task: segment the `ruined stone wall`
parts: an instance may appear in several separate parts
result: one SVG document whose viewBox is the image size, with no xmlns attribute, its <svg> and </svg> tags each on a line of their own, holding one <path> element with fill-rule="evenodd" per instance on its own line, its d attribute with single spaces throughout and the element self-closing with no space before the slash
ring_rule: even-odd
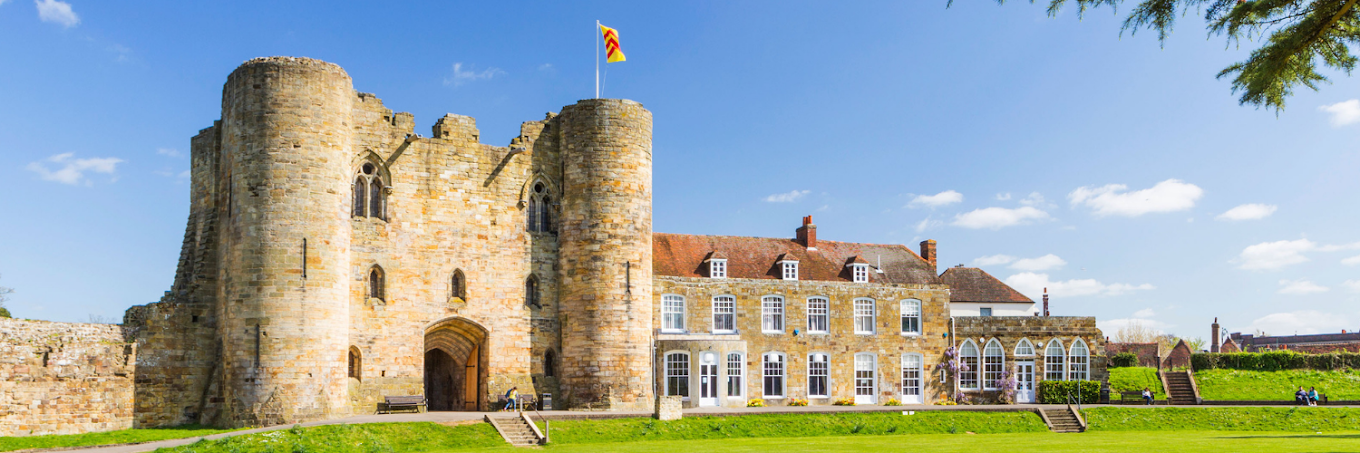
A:
<svg viewBox="0 0 1360 453">
<path fill-rule="evenodd" d="M 559 229 L 561 273 L 558 287 L 562 328 L 562 359 L 561 400 L 567 407 L 580 408 L 650 410 L 654 404 L 650 368 L 652 344 L 652 114 L 635 101 L 592 98 L 564 108 L 552 124 L 558 128 L 563 165 L 562 221 Z"/>
<path fill-rule="evenodd" d="M 105 324 L 74 324 L 0 318 L 0 436 L 19 436 L 81 433 L 125 429 L 133 426 L 133 374 L 134 346 L 124 342 L 122 326 Z"/>
<path fill-rule="evenodd" d="M 1155 368 L 1159 365 L 1160 359 L 1160 343 L 1121 343 L 1111 342 L 1106 345 L 1106 357 L 1112 357 L 1121 353 L 1128 352 L 1137 355 L 1138 359 L 1138 366 Z"/>
<path fill-rule="evenodd" d="M 1035 384 L 1045 379 L 1045 361 L 1046 349 L 1050 341 L 1057 339 L 1063 346 L 1065 352 L 1069 354 L 1076 339 L 1080 338 L 1088 347 L 1088 363 L 1090 380 L 1106 382 L 1108 378 L 1104 335 L 1096 326 L 1096 319 L 1092 317 L 1061 317 L 1019 316 L 1015 317 L 955 317 L 955 328 L 958 344 L 962 345 L 965 340 L 971 339 L 978 347 L 980 365 L 985 346 L 993 337 L 999 341 L 1005 355 L 1003 368 L 1015 373 L 1015 361 L 1033 361 L 1035 366 Z M 996 402 L 998 392 L 985 390 L 985 386 L 980 384 L 978 389 L 963 392 L 977 402 Z M 1033 344 L 1034 356 L 1015 356 L 1015 350 L 1021 339 L 1027 339 Z M 979 381 L 982 382 L 982 371 L 979 366 Z"/>
<path fill-rule="evenodd" d="M 786 405 L 790 399 L 807 399 L 811 405 L 828 405 L 841 398 L 855 398 L 854 363 L 856 353 L 874 354 L 877 369 L 876 396 L 879 403 L 902 398 L 902 357 L 907 354 L 921 354 L 923 361 L 923 402 L 929 404 L 949 394 L 932 371 L 949 345 L 946 335 L 949 331 L 948 291 L 944 285 L 890 285 L 840 282 L 658 277 L 653 286 L 654 318 L 660 319 L 660 299 L 667 294 L 684 296 L 686 310 L 686 334 L 660 334 L 656 377 L 659 388 L 664 388 L 664 353 L 676 350 L 691 350 L 691 395 L 685 402 L 686 408 L 698 405 L 699 351 L 722 352 L 719 370 L 721 406 L 743 407 L 748 399 L 762 398 L 762 354 L 776 352 L 786 355 L 786 388 L 784 398 L 764 398 L 768 406 Z M 828 398 L 808 398 L 808 356 L 815 353 L 828 354 L 830 364 Z M 712 298 L 719 295 L 735 295 L 737 332 L 733 334 L 713 334 Z M 742 398 L 728 398 L 725 386 L 728 373 L 724 357 L 728 351 L 745 351 L 745 391 Z M 768 294 L 784 297 L 784 330 L 779 333 L 762 333 L 762 298 Z M 827 298 L 829 303 L 829 325 L 826 334 L 807 333 L 807 299 L 814 296 Z M 871 334 L 855 334 L 853 301 L 858 298 L 872 298 L 875 302 L 875 331 Z M 920 335 L 901 334 L 901 300 L 916 299 L 921 300 L 922 330 Z"/>
</svg>

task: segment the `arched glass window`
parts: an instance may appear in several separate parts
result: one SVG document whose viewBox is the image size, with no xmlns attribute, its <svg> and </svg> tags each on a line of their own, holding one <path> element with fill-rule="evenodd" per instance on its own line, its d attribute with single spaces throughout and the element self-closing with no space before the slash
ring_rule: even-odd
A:
<svg viewBox="0 0 1360 453">
<path fill-rule="evenodd" d="M 547 184 L 542 180 L 533 182 L 530 192 L 527 196 L 525 213 L 526 221 L 526 229 L 531 232 L 554 232 L 552 220 L 552 198 Z"/>
<path fill-rule="evenodd" d="M 763 355 L 762 363 L 763 383 L 763 396 L 767 398 L 782 398 L 784 394 L 785 362 L 785 358 L 783 354 L 772 352 Z"/>
<path fill-rule="evenodd" d="M 538 229 L 537 215 L 535 215 L 537 208 L 537 199 L 532 197 L 527 201 L 526 218 L 527 223 L 526 227 L 527 231 L 534 232 L 540 231 Z"/>
<path fill-rule="evenodd" d="M 375 299 L 384 300 L 384 275 L 383 271 L 380 267 L 375 265 L 371 269 L 369 274 L 367 283 L 368 289 L 368 297 Z"/>
<path fill-rule="evenodd" d="M 921 301 L 916 299 L 902 300 L 900 305 L 901 315 L 901 333 L 910 335 L 915 334 L 921 334 Z"/>
<path fill-rule="evenodd" d="M 543 364 L 545 377 L 555 377 L 555 354 L 553 350 L 547 350 L 544 355 L 544 360 Z"/>
<path fill-rule="evenodd" d="M 362 361 L 361 353 L 358 348 L 353 346 L 349 349 L 348 358 L 348 369 L 347 376 L 351 378 L 361 379 Z"/>
<path fill-rule="evenodd" d="M 975 343 L 970 339 L 964 342 L 960 348 L 960 352 L 961 368 L 959 380 L 960 389 L 975 390 L 979 388 L 978 373 L 979 351 Z"/>
<path fill-rule="evenodd" d="M 467 300 L 466 287 L 466 281 L 465 276 L 461 270 L 462 269 L 456 269 L 451 278 L 451 297 L 456 297 L 465 301 Z"/>
<path fill-rule="evenodd" d="M 1045 380 L 1064 380 L 1065 376 L 1065 354 L 1064 347 L 1058 339 L 1054 339 L 1049 342 L 1045 352 L 1044 362 L 1045 364 Z"/>
<path fill-rule="evenodd" d="M 373 162 L 366 162 L 360 168 L 354 180 L 353 187 L 353 205 L 352 214 L 356 217 L 368 217 L 386 220 L 385 213 L 385 193 L 381 176 L 378 173 L 378 168 Z"/>
<path fill-rule="evenodd" d="M 1035 354 L 1034 348 L 1032 343 L 1027 339 L 1021 339 L 1017 344 L 1014 351 L 1014 356 L 1034 356 Z"/>
<path fill-rule="evenodd" d="M 537 308 L 541 308 L 539 297 L 538 280 L 536 276 L 532 275 L 526 279 L 525 286 L 525 305 Z"/>
<path fill-rule="evenodd" d="M 995 339 L 991 339 L 985 346 L 983 352 L 983 385 L 985 389 L 992 390 L 999 388 L 1002 371 L 1004 368 L 1004 351 L 999 341 Z"/>
<path fill-rule="evenodd" d="M 689 359 L 689 354 L 684 352 L 674 352 L 666 354 L 665 358 L 666 386 L 666 396 L 680 396 L 688 399 L 689 370 L 690 366 Z"/>
<path fill-rule="evenodd" d="M 734 398 L 741 397 L 744 393 L 744 385 L 743 381 L 745 364 L 741 353 L 734 352 L 727 355 L 727 396 Z"/>
<path fill-rule="evenodd" d="M 550 197 L 545 195 L 539 205 L 539 223 L 542 227 L 542 231 L 551 231 L 551 209 L 552 203 Z"/>
<path fill-rule="evenodd" d="M 1089 370 L 1088 366 L 1089 352 L 1087 345 L 1079 338 L 1077 338 L 1071 348 L 1068 363 L 1069 371 L 1068 380 L 1089 380 Z"/>
</svg>

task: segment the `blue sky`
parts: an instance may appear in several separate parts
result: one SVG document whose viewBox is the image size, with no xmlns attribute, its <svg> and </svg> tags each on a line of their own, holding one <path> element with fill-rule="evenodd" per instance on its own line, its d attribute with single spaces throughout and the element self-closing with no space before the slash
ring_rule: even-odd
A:
<svg viewBox="0 0 1360 453">
<path fill-rule="evenodd" d="M 1109 329 L 1133 319 L 1175 334 L 1204 337 L 1215 315 L 1229 330 L 1286 334 L 1360 329 L 1359 177 L 1360 96 L 1354 80 L 1339 75 L 1319 92 L 1301 91 L 1281 113 L 1239 106 L 1228 84 L 1213 75 L 1251 50 L 1208 38 L 1192 13 L 1162 49 L 1152 33 L 1119 34 L 1120 17 L 1100 9 L 1079 21 L 1071 11 L 1049 19 L 1038 6 L 963 0 L 947 10 L 942 0 L 838 5 L 796 2 L 671 3 L 497 2 L 361 5 L 338 2 L 115 2 L 6 0 L 0 11 L 0 168 L 5 168 L 8 191 L 0 200 L 0 285 L 16 288 L 9 306 L 16 316 L 65 321 L 120 317 L 127 306 L 154 301 L 170 286 L 187 216 L 188 138 L 220 117 L 220 89 L 230 71 L 248 58 L 271 55 L 307 56 L 341 64 L 360 91 L 376 93 L 391 109 L 412 112 L 422 132 L 446 112 L 475 116 L 486 144 L 506 145 L 521 123 L 593 95 L 594 20 L 618 29 L 628 62 L 609 65 L 604 95 L 639 100 L 654 113 L 655 230 L 663 232 L 791 237 L 802 215 L 813 214 L 823 239 L 913 245 L 926 238 L 938 240 L 942 265 L 978 265 L 1034 297 L 1049 285 L 1056 315 L 1097 315 Z"/>
</svg>

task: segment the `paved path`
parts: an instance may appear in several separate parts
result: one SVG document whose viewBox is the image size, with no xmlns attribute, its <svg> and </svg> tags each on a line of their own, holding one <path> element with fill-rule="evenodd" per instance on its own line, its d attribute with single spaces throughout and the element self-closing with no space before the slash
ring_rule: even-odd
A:
<svg viewBox="0 0 1360 453">
<path fill-rule="evenodd" d="M 1021 405 L 944 406 L 928 405 L 906 405 L 894 407 L 880 406 L 825 406 L 742 408 L 714 407 L 684 409 L 684 416 L 729 416 L 776 413 L 892 412 L 911 411 L 1030 411 L 1037 409 L 1053 409 L 1065 407 L 1064 405 Z M 359 416 L 300 424 L 304 427 L 343 424 L 388 423 L 398 422 L 449 422 L 482 420 L 485 415 L 511 416 L 508 412 L 426 412 Z M 191 444 L 203 438 L 213 440 L 226 437 L 288 429 L 294 425 L 278 425 L 270 427 L 251 429 L 198 437 L 167 440 L 130 445 L 121 445 L 62 450 L 69 452 L 133 453 Z M 541 418 L 549 420 L 648 417 L 653 413 L 647 411 L 613 412 L 553 411 L 529 412 L 532 418 Z M 1112 407 L 1145 408 L 1164 408 L 1169 407 L 1202 408 L 1224 406 L 1165 406 L 1118 405 Z M 1107 407 L 1103 405 L 1088 405 L 1084 407 Z"/>
</svg>

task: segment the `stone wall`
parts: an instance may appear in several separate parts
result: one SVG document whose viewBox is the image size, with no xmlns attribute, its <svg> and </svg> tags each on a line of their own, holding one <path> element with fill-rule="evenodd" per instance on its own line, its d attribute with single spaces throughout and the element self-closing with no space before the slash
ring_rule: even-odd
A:
<svg viewBox="0 0 1360 453">
<path fill-rule="evenodd" d="M 1118 354 L 1126 352 L 1132 353 L 1138 356 L 1138 366 L 1155 368 L 1159 366 L 1160 360 L 1160 345 L 1157 343 L 1119 343 L 1111 342 L 1106 345 L 1106 357 L 1112 357 Z"/>
<path fill-rule="evenodd" d="M 1058 317 L 1021 316 L 1017 317 L 955 317 L 956 340 L 962 349 L 963 341 L 972 340 L 978 349 L 980 364 L 986 345 L 994 338 L 1000 343 L 1004 356 L 1003 367 L 1014 373 L 1016 361 L 1032 362 L 1035 367 L 1035 382 L 1037 391 L 1038 383 L 1046 379 L 1047 349 L 1052 342 L 1057 341 L 1064 349 L 1064 363 L 1065 365 L 1078 338 L 1088 347 L 1089 380 L 1108 382 L 1105 337 L 1097 327 L 1095 317 Z M 979 389 L 962 391 L 975 402 L 995 402 L 999 397 L 999 392 L 988 390 L 979 366 Z M 1033 348 L 1033 355 L 1016 355 L 1016 348 L 1022 339 L 1028 340 Z M 1069 370 L 1064 367 L 1064 377 L 1070 377 Z"/>
<path fill-rule="evenodd" d="M 83 433 L 131 428 L 133 424 L 133 374 L 134 347 L 124 342 L 122 326 L 105 324 L 73 324 L 0 318 L 0 436 L 18 436 Z"/>
</svg>

